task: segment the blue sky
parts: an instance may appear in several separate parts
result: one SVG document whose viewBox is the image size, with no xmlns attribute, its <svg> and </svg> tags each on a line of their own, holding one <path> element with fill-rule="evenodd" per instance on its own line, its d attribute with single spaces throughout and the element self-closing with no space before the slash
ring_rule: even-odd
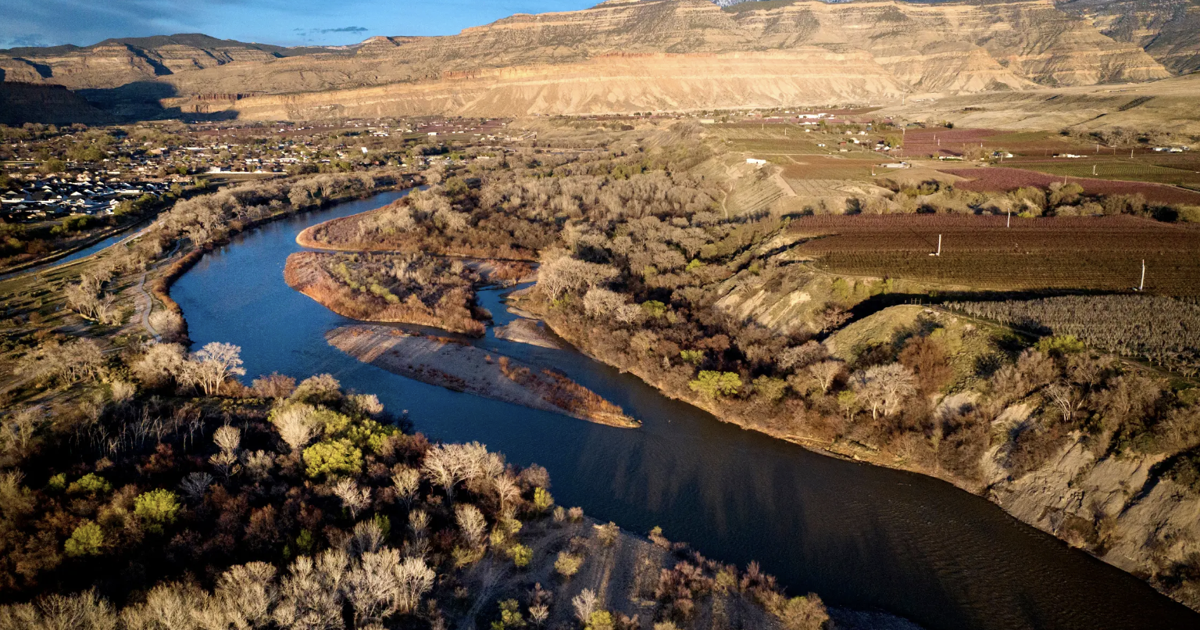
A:
<svg viewBox="0 0 1200 630">
<path fill-rule="evenodd" d="M 453 34 L 466 27 L 484 24 L 515 13 L 536 13 L 579 9 L 596 4 L 601 0 L 430 0 L 423 2 L 405 0 L 0 0 L 0 47 L 67 44 L 89 45 L 108 38 L 199 32 L 221 38 L 284 45 L 335 45 L 356 43 L 372 35 L 430 35 Z"/>
</svg>

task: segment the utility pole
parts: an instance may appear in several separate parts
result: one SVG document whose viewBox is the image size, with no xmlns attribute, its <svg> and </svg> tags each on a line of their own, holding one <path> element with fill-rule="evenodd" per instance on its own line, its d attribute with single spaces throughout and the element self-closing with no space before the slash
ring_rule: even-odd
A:
<svg viewBox="0 0 1200 630">
<path fill-rule="evenodd" d="M 942 236 L 943 235 L 939 234 L 938 239 L 938 243 L 937 252 L 928 254 L 931 256 L 940 257 L 942 246 Z"/>
<path fill-rule="evenodd" d="M 1097 165 L 1094 164 L 1093 167 L 1093 171 L 1092 175 L 1095 176 L 1097 175 Z"/>
<path fill-rule="evenodd" d="M 1010 228 L 1011 226 L 1011 208 L 1009 208 L 1007 213 L 1006 228 Z"/>
<path fill-rule="evenodd" d="M 1143 258 L 1142 263 L 1142 269 L 1141 278 L 1138 290 L 1141 293 L 1144 289 L 1144 284 L 1146 268 L 1145 261 Z"/>
</svg>

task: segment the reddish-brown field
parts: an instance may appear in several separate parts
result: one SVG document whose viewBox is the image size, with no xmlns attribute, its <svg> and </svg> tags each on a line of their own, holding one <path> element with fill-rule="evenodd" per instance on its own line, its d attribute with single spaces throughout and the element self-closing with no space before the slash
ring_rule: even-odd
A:
<svg viewBox="0 0 1200 630">
<path fill-rule="evenodd" d="M 1081 145 L 1068 138 L 1043 132 L 1007 132 L 989 129 L 956 129 L 932 128 L 910 130 L 904 135 L 903 153 L 908 156 L 962 156 L 968 147 L 981 147 L 988 152 L 1002 150 L 1018 156 L 1047 156 L 1062 152 L 1091 153 L 1091 148 L 1086 145 Z"/>
<path fill-rule="evenodd" d="M 817 237 L 797 247 L 796 254 L 812 258 L 819 267 L 838 273 L 907 279 L 935 284 L 993 290 L 1079 289 L 1125 291 L 1137 286 L 1143 258 L 1147 266 L 1146 290 L 1152 293 L 1181 296 L 1200 296 L 1200 228 L 1132 217 L 1012 219 L 1012 228 L 1005 228 L 1005 216 L 939 215 L 810 216 L 792 222 L 791 232 Z M 939 234 L 943 240 L 941 256 L 930 256 L 937 248 Z"/>
<path fill-rule="evenodd" d="M 1081 185 L 1088 194 L 1114 195 L 1119 194 L 1140 194 L 1152 203 L 1200 204 L 1200 193 L 1171 186 L 1150 183 L 1073 177 L 1062 177 L 1029 170 L 1001 167 L 969 168 L 939 169 L 946 173 L 962 177 L 968 180 L 956 183 L 957 188 L 981 192 L 1004 192 L 1027 186 L 1044 188 L 1055 182 L 1067 181 Z"/>
</svg>

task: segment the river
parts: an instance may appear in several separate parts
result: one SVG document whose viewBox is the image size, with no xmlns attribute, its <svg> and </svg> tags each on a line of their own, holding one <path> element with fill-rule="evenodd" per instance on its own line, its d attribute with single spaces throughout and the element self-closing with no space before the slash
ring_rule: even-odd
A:
<svg viewBox="0 0 1200 630">
<path fill-rule="evenodd" d="M 616 429 L 425 385 L 358 362 L 328 345 L 323 336 L 328 330 L 350 322 L 291 289 L 282 281 L 285 257 L 300 249 L 294 237 L 309 225 L 379 207 L 405 193 L 391 192 L 264 225 L 206 256 L 177 282 L 171 292 L 183 309 L 195 347 L 216 340 L 240 345 L 248 379 L 275 371 L 299 378 L 330 372 L 347 388 L 377 395 L 392 412 L 407 411 L 416 428 L 434 440 L 482 442 L 518 465 L 537 463 L 549 469 L 557 502 L 639 533 L 660 525 L 668 539 L 687 541 L 705 555 L 742 566 L 755 559 L 794 594 L 816 591 L 831 605 L 890 612 L 935 630 L 1023 628 L 1200 628 L 1200 616 L 1161 595 L 1145 583 L 1016 520 L 988 501 L 932 478 L 828 457 L 720 421 L 703 411 L 665 397 L 635 377 L 621 373 L 570 350 L 551 350 L 496 339 L 491 332 L 476 343 L 519 358 L 552 365 L 619 405 L 644 423 L 640 429 Z M 486 290 L 479 297 L 499 325 L 512 320 L 499 290 Z"/>
</svg>

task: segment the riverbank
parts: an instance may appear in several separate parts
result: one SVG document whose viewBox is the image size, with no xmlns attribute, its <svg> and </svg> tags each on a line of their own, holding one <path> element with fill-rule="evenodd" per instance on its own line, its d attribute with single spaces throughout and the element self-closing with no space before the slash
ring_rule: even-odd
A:
<svg viewBox="0 0 1200 630">
<path fill-rule="evenodd" d="M 778 429 L 768 411 L 751 407 L 739 409 L 698 394 L 643 365 L 632 363 L 600 342 L 604 331 L 579 326 L 528 293 L 514 295 L 521 307 L 543 321 L 557 335 L 590 358 L 636 376 L 665 396 L 703 409 L 718 420 L 787 441 L 821 454 L 933 477 L 988 500 L 1013 517 L 1103 561 L 1144 580 L 1160 592 L 1193 609 L 1200 609 L 1200 585 L 1195 577 L 1196 541 L 1200 540 L 1200 498 L 1173 481 L 1152 473 L 1163 464 L 1163 456 L 1099 453 L 1088 435 L 1075 434 L 1040 466 L 1015 477 L 999 463 L 1005 459 L 1000 444 L 995 444 L 980 456 L 981 480 L 959 478 L 943 467 L 930 467 L 854 440 L 830 440 L 817 435 Z M 1019 403 L 1000 417 L 1005 423 L 996 430 L 1010 430 L 1035 411 Z"/>
<path fill-rule="evenodd" d="M 393 328 L 361 325 L 341 327 L 325 334 L 329 344 L 362 362 L 371 364 L 402 376 L 453 390 L 551 412 L 613 427 L 634 428 L 641 425 L 638 421 L 624 414 L 620 408 L 560 374 L 446 338 L 414 335 Z"/>
<path fill-rule="evenodd" d="M 238 235 L 279 220 L 323 210 L 337 204 L 353 200 L 370 198 L 389 191 L 409 189 L 416 183 L 410 175 L 399 175 L 394 184 L 377 186 L 369 191 L 341 194 L 322 199 L 320 203 L 300 208 L 287 207 L 262 218 L 246 221 L 236 221 L 231 223 L 224 237 L 184 251 L 181 256 L 168 266 L 164 272 L 150 282 L 150 293 L 169 311 L 181 317 L 183 321 L 178 341 L 187 343 L 188 339 L 186 318 L 182 318 L 182 309 L 170 295 L 171 286 L 184 274 L 199 262 L 205 254 L 228 244 Z M 177 247 L 174 255 L 178 255 L 183 248 Z"/>
</svg>

